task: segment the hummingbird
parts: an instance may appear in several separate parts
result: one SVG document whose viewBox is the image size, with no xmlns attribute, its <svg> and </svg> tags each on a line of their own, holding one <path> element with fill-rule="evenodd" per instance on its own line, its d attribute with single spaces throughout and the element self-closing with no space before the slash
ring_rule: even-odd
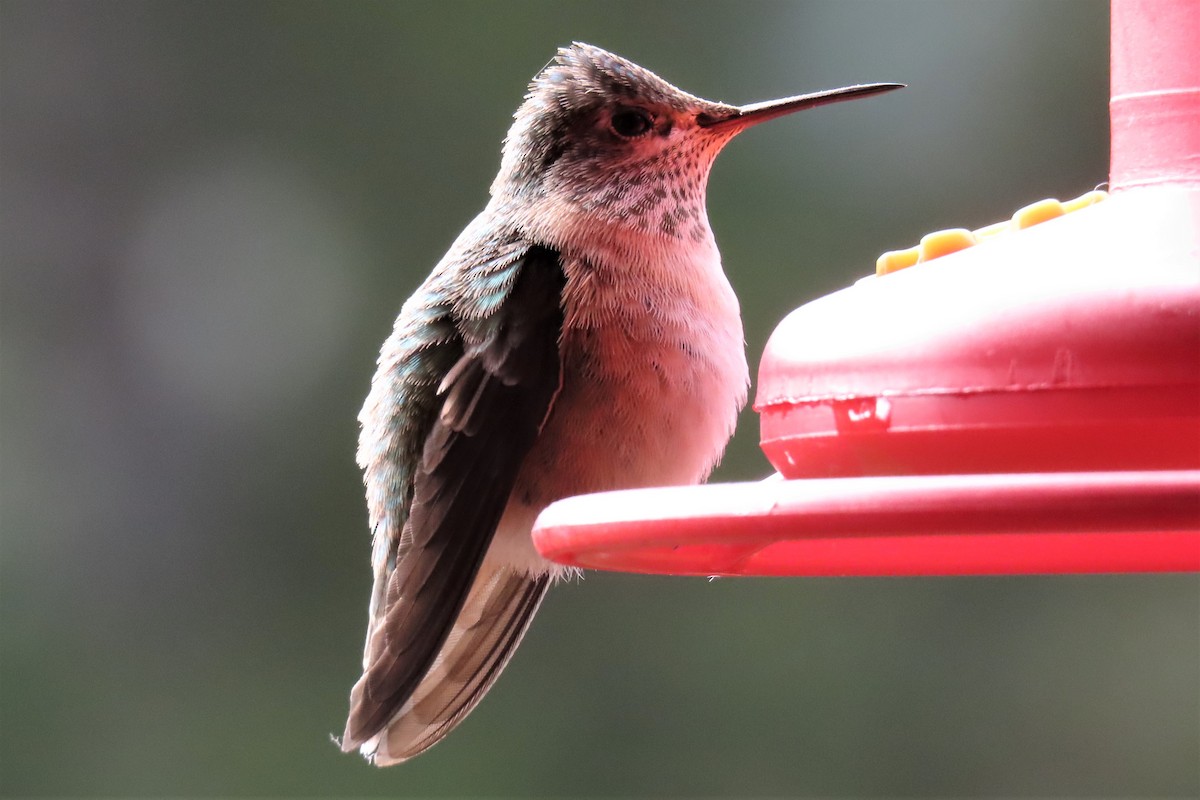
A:
<svg viewBox="0 0 1200 800">
<path fill-rule="evenodd" d="M 735 135 L 761 122 L 807 108 L 887 92 L 902 84 L 864 84 L 742 106 L 704 100 L 601 48 L 578 42 L 562 49 L 533 79 L 503 143 L 501 162 L 487 203 L 403 307 L 383 347 L 363 410 L 358 450 L 373 537 L 373 579 L 362 676 L 353 687 L 342 750 L 357 750 L 380 767 L 409 760 L 441 740 L 478 704 L 510 659 L 550 585 L 569 571 L 542 558 L 532 545 L 531 530 L 540 511 L 556 499 L 598 491 L 700 483 L 717 464 L 748 396 L 749 377 L 738 301 L 727 279 L 706 213 L 706 186 L 713 159 Z"/>
</svg>

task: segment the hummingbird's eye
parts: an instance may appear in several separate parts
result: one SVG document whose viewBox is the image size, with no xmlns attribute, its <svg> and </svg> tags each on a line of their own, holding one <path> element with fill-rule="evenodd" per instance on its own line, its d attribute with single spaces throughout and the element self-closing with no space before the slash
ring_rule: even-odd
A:
<svg viewBox="0 0 1200 800">
<path fill-rule="evenodd" d="M 628 138 L 633 138 L 643 135 L 653 127 L 653 119 L 649 113 L 642 109 L 634 108 L 624 108 L 613 113 L 610 123 L 612 130 L 621 137 Z"/>
</svg>

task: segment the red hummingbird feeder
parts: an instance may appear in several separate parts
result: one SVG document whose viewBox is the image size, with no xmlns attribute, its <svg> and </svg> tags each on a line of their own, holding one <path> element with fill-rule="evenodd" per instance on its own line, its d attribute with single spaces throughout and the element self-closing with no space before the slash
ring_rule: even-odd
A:
<svg viewBox="0 0 1200 800">
<path fill-rule="evenodd" d="M 1009 221 L 977 231 L 945 231 L 925 237 L 916 249 L 882 255 L 875 275 L 793 311 L 775 330 L 762 357 L 755 408 L 761 416 L 761 447 L 779 475 L 764 482 L 624 491 L 568 498 L 546 508 L 533 531 L 536 546 L 547 559 L 579 567 L 681 575 L 962 575 L 1200 571 L 1200 47 L 1200 4 L 1190 0 L 1112 0 L 1111 197 L 1093 193 L 1065 204 L 1047 200 L 1022 209 Z"/>
</svg>

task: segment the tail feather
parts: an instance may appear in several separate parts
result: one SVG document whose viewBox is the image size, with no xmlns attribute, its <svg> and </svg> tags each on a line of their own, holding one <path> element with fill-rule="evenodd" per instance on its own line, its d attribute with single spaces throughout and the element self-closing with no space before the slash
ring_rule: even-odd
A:
<svg viewBox="0 0 1200 800">
<path fill-rule="evenodd" d="M 523 636 L 547 589 L 550 579 L 548 574 L 532 575 L 506 567 L 489 568 L 486 564 L 475 579 L 461 612 L 433 662 L 409 698 L 379 732 L 361 743 L 360 750 L 378 766 L 386 766 L 410 759 L 440 741 L 475 707 L 497 678 Z"/>
</svg>

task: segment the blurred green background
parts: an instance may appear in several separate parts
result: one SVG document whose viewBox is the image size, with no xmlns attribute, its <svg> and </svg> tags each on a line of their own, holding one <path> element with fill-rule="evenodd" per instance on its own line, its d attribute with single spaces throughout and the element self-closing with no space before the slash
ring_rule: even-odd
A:
<svg viewBox="0 0 1200 800">
<path fill-rule="evenodd" d="M 1043 196 L 1074 197 L 1107 179 L 1107 5 L 1103 2 L 796 2 L 792 3 L 4 2 L 0 6 L 0 222 L 2 226 L 2 536 L 0 558 L 0 788 L 8 795 L 1196 795 L 1200 789 L 1200 583 L 1195 576 L 1032 577 L 995 579 L 695 580 L 596 574 L 553 590 L 517 657 L 485 702 L 450 739 L 410 765 L 379 771 L 333 746 L 358 669 L 369 585 L 369 539 L 354 452 L 357 411 L 397 308 L 485 200 L 503 135 L 529 80 L 561 44 L 583 39 L 629 56 L 691 92 L 739 103 L 862 81 L 907 81 L 909 90 L 778 121 L 739 138 L 716 163 L 708 207 L 729 275 L 743 303 L 752 366 L 774 326 L 790 309 L 872 271 L 875 255 L 937 228 L 986 225 Z M 748 412 L 715 480 L 748 480 L 767 474 Z"/>
</svg>

